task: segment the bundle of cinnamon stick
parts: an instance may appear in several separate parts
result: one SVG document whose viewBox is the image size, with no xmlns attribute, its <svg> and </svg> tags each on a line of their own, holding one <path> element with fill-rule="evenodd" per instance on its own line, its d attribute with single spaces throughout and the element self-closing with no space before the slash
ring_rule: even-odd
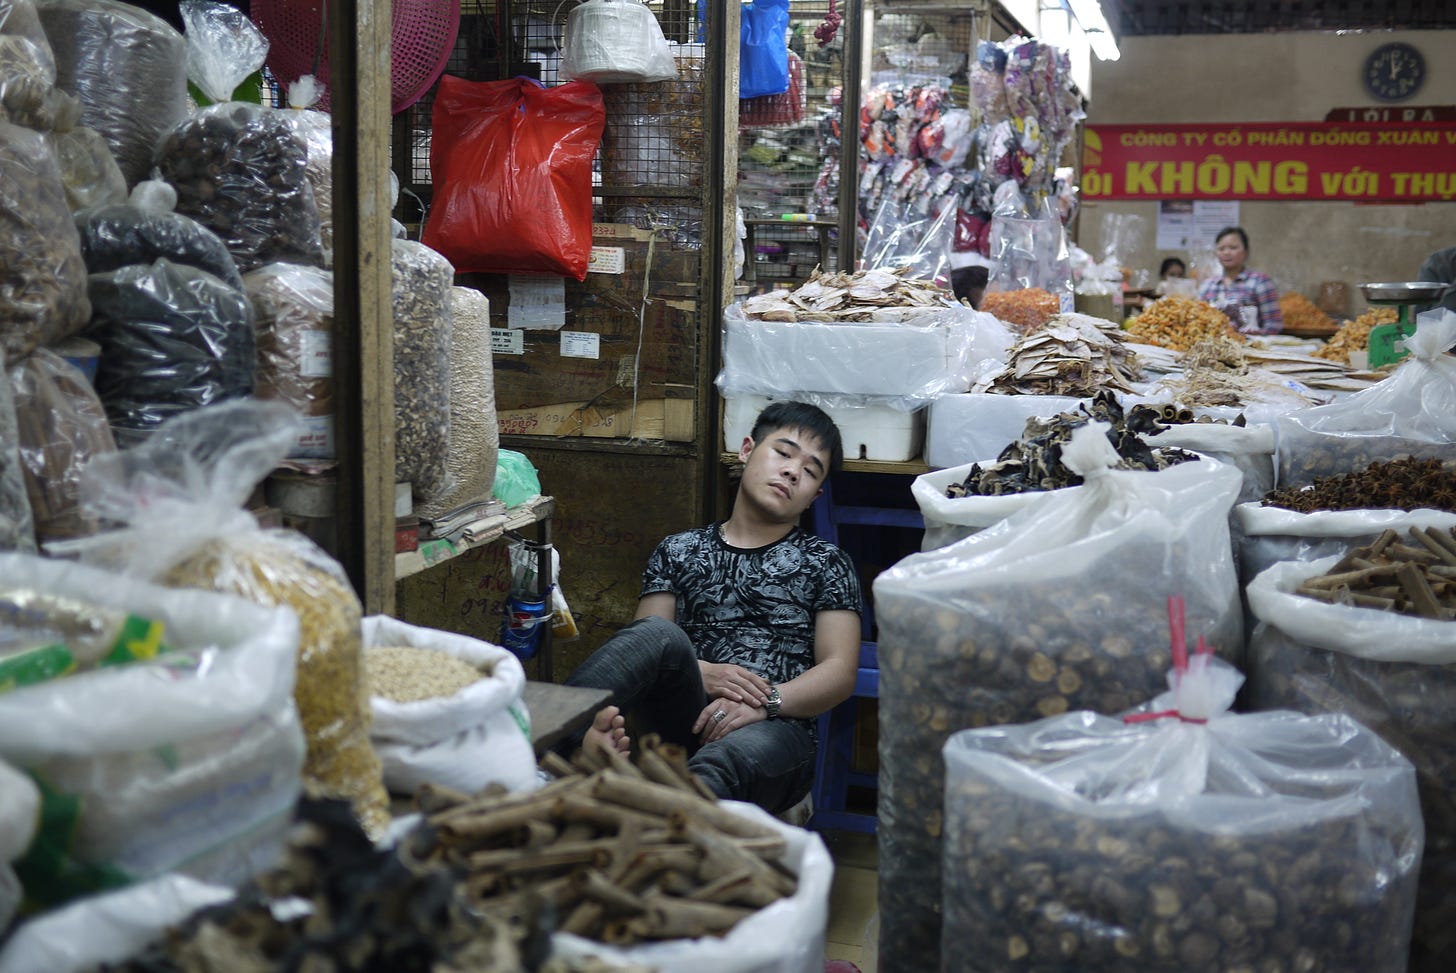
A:
<svg viewBox="0 0 1456 973">
<path fill-rule="evenodd" d="M 688 768 L 684 749 L 646 737 L 633 760 L 617 752 L 581 751 L 570 761 L 549 753 L 540 765 L 555 778 L 536 792 L 509 794 L 486 792 L 473 797 L 426 784 L 415 797 L 426 825 L 404 853 L 462 869 L 466 900 L 488 916 L 530 922 L 551 911 L 561 918 L 558 929 L 619 947 L 652 940 L 723 936 L 747 915 L 795 892 L 798 882 L 784 863 L 788 843 L 779 831 L 725 809 Z"/>
</svg>

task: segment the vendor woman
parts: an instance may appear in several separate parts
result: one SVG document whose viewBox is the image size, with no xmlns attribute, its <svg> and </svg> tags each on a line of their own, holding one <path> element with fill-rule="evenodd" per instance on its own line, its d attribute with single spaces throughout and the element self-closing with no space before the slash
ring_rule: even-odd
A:
<svg viewBox="0 0 1456 973">
<path fill-rule="evenodd" d="M 1241 227 L 1225 227 L 1216 236 L 1216 254 L 1222 269 L 1221 275 L 1203 281 L 1199 289 L 1199 298 L 1227 312 L 1241 332 L 1272 334 L 1282 331 L 1283 324 L 1278 291 L 1272 279 L 1264 273 L 1248 269 L 1246 263 L 1249 252 L 1248 236 Z"/>
</svg>

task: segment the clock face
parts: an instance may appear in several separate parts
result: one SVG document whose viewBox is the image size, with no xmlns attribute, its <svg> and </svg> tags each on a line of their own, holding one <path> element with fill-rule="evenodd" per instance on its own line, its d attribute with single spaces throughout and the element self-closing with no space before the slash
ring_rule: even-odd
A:
<svg viewBox="0 0 1456 973">
<path fill-rule="evenodd" d="M 1408 44 L 1396 42 L 1383 45 L 1374 50 L 1365 61 L 1363 78 L 1366 89 L 1373 97 L 1385 101 L 1401 101 L 1415 94 L 1425 80 L 1425 65 L 1423 56 L 1417 49 Z"/>
</svg>

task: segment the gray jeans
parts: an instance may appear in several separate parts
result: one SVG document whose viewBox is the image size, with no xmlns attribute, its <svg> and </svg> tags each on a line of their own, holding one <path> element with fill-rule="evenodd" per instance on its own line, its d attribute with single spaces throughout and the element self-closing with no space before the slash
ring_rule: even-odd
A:
<svg viewBox="0 0 1456 973">
<path fill-rule="evenodd" d="M 694 648 L 688 636 L 677 625 L 655 616 L 636 620 L 612 636 L 567 679 L 565 684 L 613 690 L 612 702 L 631 717 L 639 732 L 656 733 L 666 742 L 682 745 L 690 755 L 689 766 L 718 797 L 752 802 L 775 814 L 791 807 L 807 794 L 813 781 L 815 745 L 808 721 L 789 719 L 764 720 L 739 729 L 703 747 L 691 730 L 694 722 L 708 702 Z"/>
</svg>

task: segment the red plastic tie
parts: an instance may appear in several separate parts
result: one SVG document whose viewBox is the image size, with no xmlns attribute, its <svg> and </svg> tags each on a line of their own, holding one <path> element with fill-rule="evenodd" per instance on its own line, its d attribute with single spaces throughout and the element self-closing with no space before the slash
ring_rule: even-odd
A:
<svg viewBox="0 0 1456 973">
<path fill-rule="evenodd" d="M 1166 718 L 1175 718 L 1183 722 L 1193 724 L 1206 724 L 1208 719 L 1186 717 L 1176 710 L 1166 710 L 1157 712 L 1132 714 L 1126 715 L 1122 717 L 1123 722 L 1129 724 L 1143 723 Z"/>
</svg>

